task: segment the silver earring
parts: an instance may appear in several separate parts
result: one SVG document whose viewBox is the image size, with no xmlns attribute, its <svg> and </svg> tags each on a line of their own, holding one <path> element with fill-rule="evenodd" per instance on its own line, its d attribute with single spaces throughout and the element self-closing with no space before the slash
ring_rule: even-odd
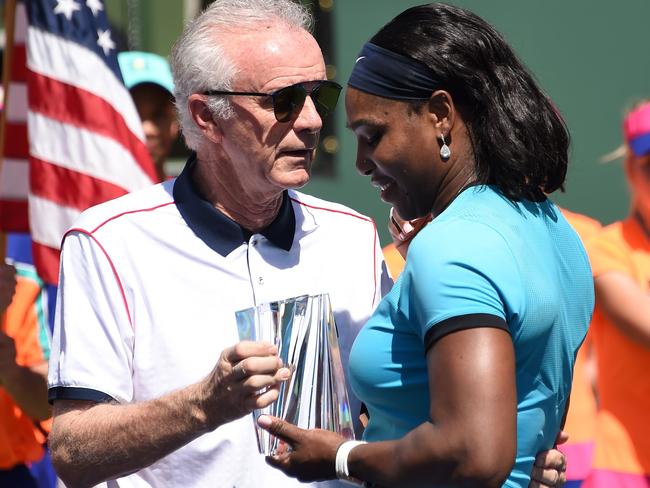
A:
<svg viewBox="0 0 650 488">
<path fill-rule="evenodd" d="M 445 161 L 449 159 L 451 155 L 451 151 L 449 147 L 446 143 L 445 141 L 444 134 L 441 134 L 442 144 L 443 144 L 441 148 L 440 149 L 440 157 Z"/>
</svg>

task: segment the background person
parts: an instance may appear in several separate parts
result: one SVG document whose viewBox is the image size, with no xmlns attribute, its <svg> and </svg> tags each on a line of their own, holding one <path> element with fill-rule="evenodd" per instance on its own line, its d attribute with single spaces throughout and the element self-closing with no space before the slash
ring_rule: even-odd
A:
<svg viewBox="0 0 650 488">
<path fill-rule="evenodd" d="M 325 64 L 319 46 L 307 30 L 311 20 L 303 6 L 288 0 L 217 0 L 187 26 L 171 53 L 176 101 L 186 143 L 193 153 L 179 177 L 87 210 L 65 238 L 50 373 L 54 420 L 50 441 L 57 472 L 66 484 L 87 486 L 111 479 L 109 486 L 221 486 L 225 487 L 290 486 L 298 483 L 266 465 L 258 451 L 251 411 L 276 399 L 275 388 L 259 395 L 260 388 L 275 386 L 287 378 L 288 370 L 280 367 L 275 349 L 269 345 L 239 342 L 234 312 L 262 303 L 308 294 L 329 293 L 338 329 L 344 367 L 353 339 L 389 285 L 373 221 L 348 208 L 295 191 L 308 182 L 323 119 L 335 108 L 341 86 L 326 80 Z M 351 399 L 352 412 L 359 412 L 359 401 Z"/>
<path fill-rule="evenodd" d="M 172 74 L 167 60 L 161 56 L 153 53 L 138 51 L 119 52 L 118 59 L 121 72 L 126 86 L 130 92 L 141 120 L 147 148 L 155 165 L 159 182 L 166 180 L 165 163 L 178 136 L 179 128 L 173 98 L 174 86 Z"/>
<path fill-rule="evenodd" d="M 2 319 L 0 326 L 0 486 L 10 488 L 23 488 L 53 486 L 54 476 L 49 464 L 49 458 L 43 460 L 48 424 L 40 424 L 50 418 L 50 407 L 47 401 L 47 360 L 49 349 L 49 329 L 46 319 L 46 306 L 43 283 L 36 275 L 33 269 L 20 263 L 15 266 L 3 263 L 0 266 L 0 312 Z M 43 463 L 43 472 L 33 472 L 29 469 L 37 462 Z"/>
<path fill-rule="evenodd" d="M 596 421 L 595 449 L 592 472 L 582 486 L 587 488 L 625 486 L 650 487 L 650 427 L 647 420 L 650 409 L 650 380 L 648 374 L 650 364 L 650 101 L 644 101 L 629 112 L 624 121 L 624 137 L 627 151 L 623 164 L 631 195 L 630 213 L 626 219 L 607 226 L 587 243 L 595 279 L 596 305 L 592 331 L 597 357 L 597 379 L 599 398 L 599 409 Z"/>
<path fill-rule="evenodd" d="M 350 79 L 346 99 L 348 125 L 358 138 L 357 167 L 406 220 L 433 214 L 433 219 L 412 241 L 402 275 L 357 337 L 350 357 L 351 387 L 367 405 L 370 419 L 363 436 L 370 444 L 344 443 L 336 433 L 303 430 L 263 415 L 257 423 L 287 442 L 293 449 L 268 458 L 269 463 L 300 479 L 353 478 L 381 486 L 417 486 L 446 483 L 485 486 L 528 486 L 536 452 L 552 447 L 561 425 L 569 397 L 574 357 L 587 331 L 593 305 L 593 287 L 588 260 L 580 239 L 546 195 L 562 187 L 567 169 L 569 135 L 556 110 L 498 33 L 481 19 L 465 10 L 437 3 L 408 9 L 388 24 L 362 49 Z"/>
<path fill-rule="evenodd" d="M 596 384 L 596 356 L 592 338 L 593 334 L 590 324 L 590 330 L 578 352 L 574 368 L 569 408 L 563 429 L 569 440 L 558 448 L 567 456 L 566 488 L 576 488 L 580 487 L 591 471 L 594 446 L 595 430 L 597 411 Z M 602 226 L 598 221 L 585 215 L 562 209 L 562 213 L 579 235 L 583 243 L 587 243 L 589 239 L 598 233 Z"/>
</svg>

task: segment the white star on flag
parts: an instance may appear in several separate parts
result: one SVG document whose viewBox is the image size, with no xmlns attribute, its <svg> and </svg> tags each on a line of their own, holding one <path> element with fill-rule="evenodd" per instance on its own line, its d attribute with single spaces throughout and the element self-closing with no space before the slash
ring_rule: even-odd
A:
<svg viewBox="0 0 650 488">
<path fill-rule="evenodd" d="M 103 6 L 101 1 L 99 0 L 86 0 L 86 5 L 92 12 L 95 17 L 97 16 L 98 12 L 103 10 Z"/>
<path fill-rule="evenodd" d="M 111 50 L 116 48 L 115 44 L 111 38 L 110 30 L 103 30 L 99 29 L 97 32 L 98 38 L 97 43 L 103 50 L 105 55 L 107 56 Z"/>
<path fill-rule="evenodd" d="M 56 14 L 64 14 L 67 20 L 71 20 L 72 16 L 74 12 L 80 10 L 81 6 L 74 0 L 57 0 L 57 4 L 53 11 Z"/>
</svg>

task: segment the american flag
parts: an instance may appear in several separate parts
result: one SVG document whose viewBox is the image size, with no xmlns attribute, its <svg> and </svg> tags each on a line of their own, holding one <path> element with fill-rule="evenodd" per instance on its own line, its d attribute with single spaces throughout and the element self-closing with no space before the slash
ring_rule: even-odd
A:
<svg viewBox="0 0 650 488">
<path fill-rule="evenodd" d="M 146 148 L 139 118 L 129 93 L 123 84 L 117 61 L 116 48 L 101 0 L 27 0 L 16 3 L 13 48 L 10 54 L 10 81 L 7 92 L 4 158 L 0 174 L 0 231 L 29 231 L 32 235 L 34 264 L 45 282 L 56 283 L 58 276 L 59 250 L 62 237 L 80 212 L 91 206 L 153 183 L 156 179 L 154 167 Z"/>
</svg>

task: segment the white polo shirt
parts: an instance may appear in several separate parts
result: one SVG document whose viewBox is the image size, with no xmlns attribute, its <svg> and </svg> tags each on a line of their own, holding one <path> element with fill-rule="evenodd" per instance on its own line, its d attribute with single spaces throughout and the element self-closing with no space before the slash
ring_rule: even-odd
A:
<svg viewBox="0 0 650 488">
<path fill-rule="evenodd" d="M 146 401 L 202 380 L 214 367 L 222 349 L 239 341 L 234 312 L 266 302 L 307 294 L 329 293 L 339 333 L 345 371 L 352 341 L 390 285 L 373 221 L 350 209 L 294 191 L 287 191 L 278 218 L 263 233 L 251 235 L 198 196 L 189 177 L 195 160 L 191 160 L 178 178 L 91 208 L 83 213 L 65 239 L 62 252 L 60 282 L 49 374 L 50 399 L 77 399 L 126 403 Z M 257 449 L 252 418 L 248 415 L 198 438 L 149 467 L 127 477 L 108 482 L 107 486 L 224 487 L 250 488 L 301 485 L 266 464 Z M 351 396 L 352 412 L 359 412 L 359 402 Z"/>
</svg>

